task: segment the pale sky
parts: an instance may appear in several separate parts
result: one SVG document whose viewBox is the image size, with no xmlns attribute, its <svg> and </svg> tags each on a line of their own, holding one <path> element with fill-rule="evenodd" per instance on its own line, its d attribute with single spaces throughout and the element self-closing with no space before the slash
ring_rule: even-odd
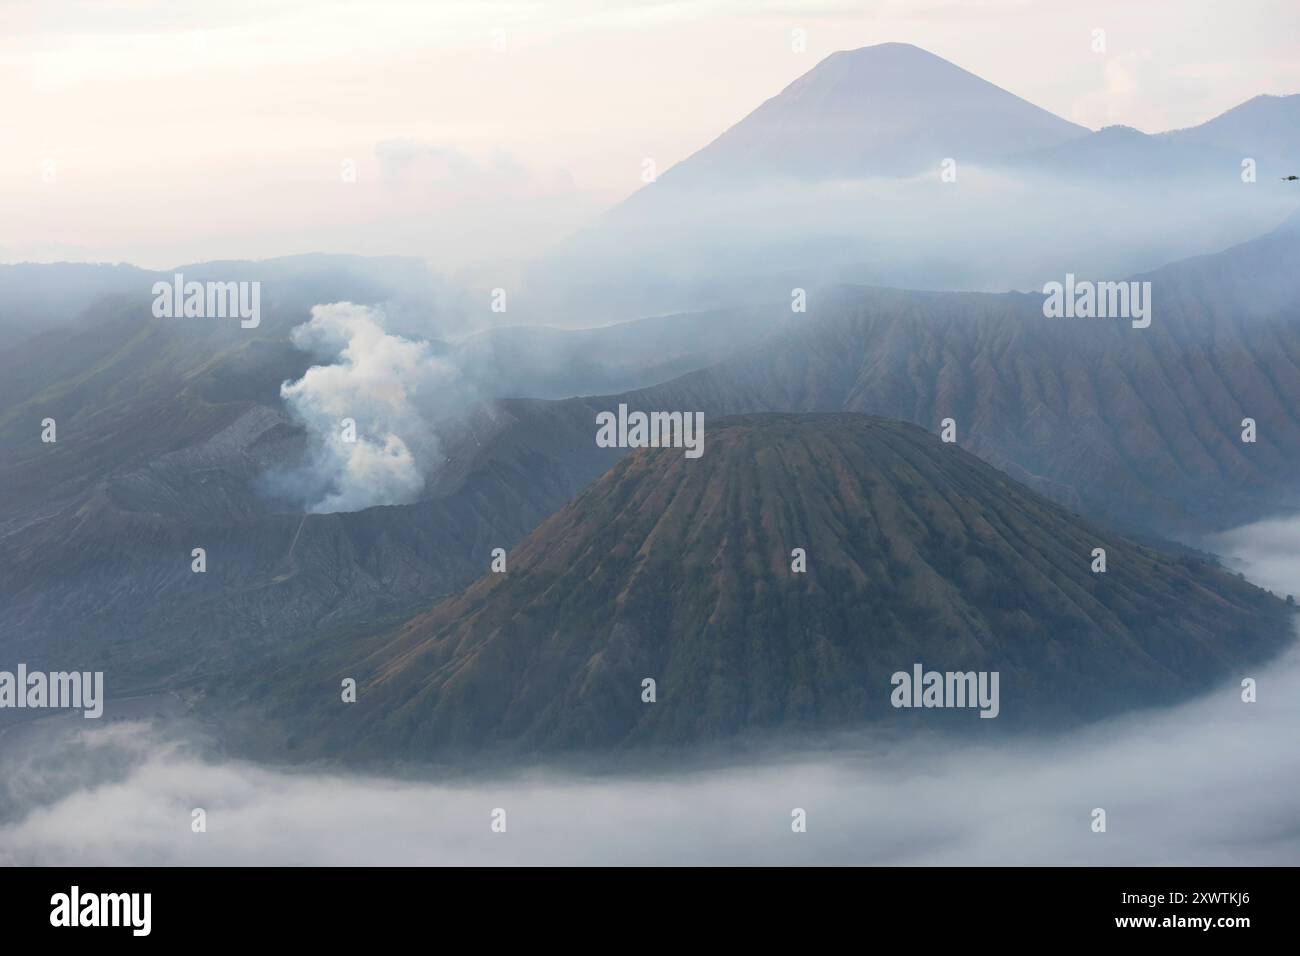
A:
<svg viewBox="0 0 1300 956">
<path fill-rule="evenodd" d="M 0 0 L 0 261 L 62 259 L 130 262 L 158 269 L 205 258 L 253 258 L 310 251 L 420 255 L 452 273 L 488 259 L 514 259 L 543 250 L 637 188 L 646 157 L 663 170 L 696 150 L 831 52 L 889 41 L 913 42 L 1043 107 L 1092 128 L 1121 122 L 1151 132 L 1199 123 L 1257 94 L 1300 92 L 1300 4 L 1292 0 L 1105 0 L 1083 4 L 1058 0 L 694 0 L 511 0 Z M 792 52 L 791 33 L 806 30 L 807 52 Z M 1096 28 L 1106 30 L 1106 53 L 1091 49 Z M 356 182 L 343 182 L 346 161 L 354 164 Z"/>
</svg>

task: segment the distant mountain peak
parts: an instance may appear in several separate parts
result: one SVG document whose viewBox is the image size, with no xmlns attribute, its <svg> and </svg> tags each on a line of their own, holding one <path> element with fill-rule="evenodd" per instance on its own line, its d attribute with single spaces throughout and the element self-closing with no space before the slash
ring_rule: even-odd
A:
<svg viewBox="0 0 1300 956">
<path fill-rule="evenodd" d="M 850 70 L 891 69 L 927 69 L 957 72 L 969 76 L 975 76 L 942 57 L 913 44 L 902 42 L 890 41 L 848 50 L 837 51 L 825 57 L 799 79 L 801 80 L 837 69 Z"/>
<path fill-rule="evenodd" d="M 1206 144 L 1236 151 L 1238 155 L 1255 159 L 1263 164 L 1267 160 L 1279 168 L 1293 162 L 1300 151 L 1300 94 L 1273 95 L 1261 94 L 1243 102 L 1199 125 L 1170 131 L 1161 135 L 1174 142 Z"/>
<path fill-rule="evenodd" d="M 667 175 L 680 182 L 782 177 L 803 180 L 909 174 L 938 165 L 944 158 L 972 161 L 1052 146 L 1086 134 L 1087 130 L 1030 103 L 933 53 L 907 43 L 890 42 L 831 54 Z"/>
<path fill-rule="evenodd" d="M 935 76 L 952 78 L 967 77 L 982 83 L 988 82 L 946 59 L 920 47 L 909 43 L 891 41 L 833 53 L 824 58 L 796 82 L 839 71 L 845 74 L 882 71 L 929 71 Z"/>
</svg>

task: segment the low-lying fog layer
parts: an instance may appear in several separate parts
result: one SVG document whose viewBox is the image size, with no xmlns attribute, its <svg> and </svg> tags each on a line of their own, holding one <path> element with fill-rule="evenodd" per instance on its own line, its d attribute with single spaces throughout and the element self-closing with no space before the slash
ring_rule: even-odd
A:
<svg viewBox="0 0 1300 956">
<path fill-rule="evenodd" d="M 643 773 L 590 778 L 542 770 L 476 781 L 414 782 L 343 774 L 291 773 L 240 762 L 204 760 L 196 748 L 141 721 L 85 727 L 91 721 L 48 721 L 39 741 L 0 742 L 0 864 L 751 864 L 772 863 L 993 864 L 1300 864 L 1300 647 L 1270 665 L 1229 679 L 1220 690 L 1177 708 L 1116 719 L 1065 737 L 985 747 L 927 741 L 903 747 L 784 753 L 749 766 L 690 770 L 647 765 Z M 1233 556 L 1255 579 L 1282 593 L 1299 593 L 1300 538 L 1268 522 L 1230 535 Z M 1241 701 L 1240 678 L 1257 679 L 1258 702 Z M 206 833 L 191 832 L 193 808 L 206 810 Z M 807 832 L 791 832 L 793 809 L 806 810 Z M 1106 833 L 1092 832 L 1094 808 L 1106 811 Z M 505 810 L 505 832 L 492 832 L 493 811 Z"/>
<path fill-rule="evenodd" d="M 1250 580 L 1282 597 L 1293 595 L 1300 601 L 1300 515 L 1268 520 L 1237 528 L 1213 538 L 1209 546 L 1223 556 L 1224 565 L 1233 570 L 1242 572 Z"/>
</svg>

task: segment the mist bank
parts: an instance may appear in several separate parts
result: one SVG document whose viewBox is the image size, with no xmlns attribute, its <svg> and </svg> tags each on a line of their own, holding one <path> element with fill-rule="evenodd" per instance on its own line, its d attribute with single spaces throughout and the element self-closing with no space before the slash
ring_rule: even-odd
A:
<svg viewBox="0 0 1300 956">
<path fill-rule="evenodd" d="M 669 864 L 1100 865 L 1300 865 L 1300 747 L 1300 645 L 1270 664 L 1229 677 L 1211 693 L 1175 708 L 1131 714 L 1064 735 L 975 746 L 928 734 L 888 743 L 861 734 L 712 767 L 686 755 L 600 776 L 535 767 L 489 776 L 414 780 L 336 772 L 293 772 L 213 756 L 212 739 L 155 701 L 124 710 L 125 720 L 87 729 L 81 719 L 40 721 L 46 726 L 0 736 L 0 865 L 260 864 L 345 865 Z M 1300 590 L 1300 516 L 1238 528 L 1219 541 L 1223 561 L 1279 594 Z M 1256 681 L 1257 702 L 1242 702 L 1241 679 Z M 194 808 L 207 811 L 207 831 L 191 832 Z M 1106 810 L 1107 832 L 1092 831 L 1093 810 Z M 806 811 L 807 832 L 791 831 L 795 809 Z M 506 832 L 492 832 L 493 810 L 505 810 Z"/>
<path fill-rule="evenodd" d="M 1300 600 L 1300 534 L 1300 515 L 1288 515 L 1257 522 L 1211 537 L 1205 542 L 1208 547 L 1221 555 L 1225 566 L 1244 574 L 1251 581 L 1281 597 L 1293 596 Z"/>
<path fill-rule="evenodd" d="M 1089 178 L 1031 167 L 983 167 L 956 162 L 947 175 L 937 160 L 933 172 L 908 178 L 869 178 L 808 183 L 794 180 L 705 188 L 674 183 L 671 173 L 646 187 L 536 263 L 525 275 L 528 302 L 543 315 L 579 317 L 595 308 L 608 317 L 630 317 L 656 311 L 703 309 L 790 293 L 790 288 L 847 283 L 936 291 L 1036 291 L 1067 272 L 1115 281 L 1188 257 L 1210 253 L 1271 231 L 1296 210 L 1296 194 L 1279 181 L 1242 182 L 1235 162 L 1198 176 L 1157 177 L 1151 164 L 1135 160 L 1132 168 L 1152 175 Z"/>
<path fill-rule="evenodd" d="M 537 766 L 472 777 L 402 779 L 337 771 L 291 771 L 218 757 L 210 737 L 157 703 L 142 703 L 91 729 L 81 719 L 50 719 L 0 735 L 0 865 L 518 865 L 563 864 L 1204 865 L 1300 865 L 1300 747 L 1300 645 L 1270 664 L 1228 677 L 1214 691 L 1180 706 L 1112 719 L 1066 734 L 977 746 L 923 733 L 890 744 L 864 734 L 771 752 L 724 765 L 658 758 L 615 775 L 593 775 Z M 1236 529 L 1223 547 L 1224 563 L 1250 569 L 1252 580 L 1287 594 L 1300 588 L 1298 518 Z M 1243 702 L 1241 680 L 1254 678 L 1258 700 Z M 805 811 L 806 833 L 792 831 L 795 810 Z M 206 832 L 191 829 L 197 808 L 205 810 Z M 1097 808 L 1106 812 L 1106 832 L 1092 830 Z M 505 832 L 491 829 L 497 810 L 504 810 Z"/>
<path fill-rule="evenodd" d="M 25 780 L 21 794 L 8 787 L 9 823 L 0 827 L 0 865 L 251 864 L 353 865 L 656 864 L 873 864 L 1292 865 L 1300 863 L 1300 751 L 1293 745 L 1300 718 L 1300 654 L 1294 652 L 1258 674 L 1259 702 L 1243 704 L 1235 681 L 1197 702 L 1165 712 L 1106 722 L 1069 737 L 995 747 L 962 747 L 927 737 L 889 748 L 775 754 L 751 766 L 680 771 L 661 764 L 616 777 L 575 776 L 538 769 L 476 781 L 405 781 L 340 773 L 289 773 L 245 763 L 204 759 L 196 747 L 137 722 L 68 733 L 56 750 L 0 755 L 6 781 Z M 207 832 L 191 832 L 193 809 L 205 810 Z M 1106 810 L 1107 832 L 1092 831 L 1093 810 Z M 806 833 L 791 830 L 796 808 L 806 813 Z M 505 810 L 505 832 L 492 831 L 495 810 Z M 84 772 L 81 780 L 66 777 L 72 764 Z"/>
</svg>

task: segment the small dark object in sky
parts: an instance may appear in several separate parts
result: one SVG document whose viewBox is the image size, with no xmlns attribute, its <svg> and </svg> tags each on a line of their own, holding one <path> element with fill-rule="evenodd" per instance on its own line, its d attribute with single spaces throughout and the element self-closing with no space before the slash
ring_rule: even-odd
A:
<svg viewBox="0 0 1300 956">
<path fill-rule="evenodd" d="M 1295 181 L 1300 178 L 1300 176 L 1294 175 L 1290 175 L 1288 176 L 1282 177 L 1282 181 Z"/>
</svg>

